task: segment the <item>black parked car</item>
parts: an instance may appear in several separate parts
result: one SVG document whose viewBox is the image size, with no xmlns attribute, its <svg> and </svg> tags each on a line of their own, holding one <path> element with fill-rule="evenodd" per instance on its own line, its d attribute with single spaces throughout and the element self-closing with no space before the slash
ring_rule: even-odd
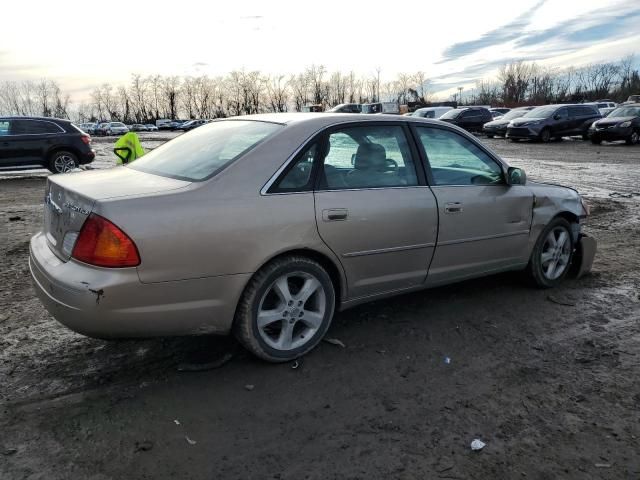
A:
<svg viewBox="0 0 640 480">
<path fill-rule="evenodd" d="M 536 107 L 523 107 L 512 109 L 499 118 L 490 122 L 484 124 L 483 129 L 482 129 L 488 138 L 492 138 L 495 136 L 500 136 L 504 137 L 506 134 L 508 125 L 513 119 L 522 117 L 529 111 Z"/>
<path fill-rule="evenodd" d="M 346 103 L 344 104 L 340 104 L 328 110 L 328 112 L 335 113 L 362 113 L 362 105 L 355 103 Z"/>
<path fill-rule="evenodd" d="M 471 132 L 481 132 L 484 124 L 493 120 L 493 118 L 489 110 L 483 107 L 467 107 L 450 110 L 441 116 L 439 120 L 451 123 Z"/>
<path fill-rule="evenodd" d="M 191 120 L 183 123 L 175 129 L 178 130 L 188 131 L 208 123 L 207 120 Z"/>
<path fill-rule="evenodd" d="M 45 167 L 54 173 L 65 173 L 71 171 L 81 164 L 87 164 L 93 161 L 95 157 L 95 152 L 91 147 L 91 137 L 69 121 L 60 119 L 33 117 L 0 117 L 0 168 L 38 168 Z"/>
<path fill-rule="evenodd" d="M 591 124 L 596 120 L 602 118 L 600 113 L 594 105 L 548 105 L 535 108 L 520 118 L 512 120 L 507 129 L 506 137 L 514 141 L 522 139 L 538 140 L 546 143 L 552 139 L 560 139 L 564 136 L 582 135 L 583 139 L 588 139 L 588 131 Z"/>
<path fill-rule="evenodd" d="M 604 140 L 606 141 L 625 140 L 627 144 L 631 145 L 640 143 L 640 103 L 620 106 L 614 110 L 605 118 L 595 121 L 589 129 L 589 133 L 592 143 L 599 144 Z"/>
</svg>

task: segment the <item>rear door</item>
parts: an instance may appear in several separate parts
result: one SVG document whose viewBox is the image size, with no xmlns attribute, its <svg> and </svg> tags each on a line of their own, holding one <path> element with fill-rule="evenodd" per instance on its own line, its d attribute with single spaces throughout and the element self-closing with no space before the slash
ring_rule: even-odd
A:
<svg viewBox="0 0 640 480">
<path fill-rule="evenodd" d="M 46 160 L 45 156 L 50 147 L 56 144 L 59 137 L 65 133 L 63 129 L 53 122 L 45 120 L 38 120 L 25 119 L 12 121 L 11 135 L 15 138 L 15 143 L 20 152 L 21 163 L 26 164 L 41 164 Z"/>
<path fill-rule="evenodd" d="M 315 196 L 316 220 L 320 236 L 341 261 L 347 276 L 349 298 L 365 297 L 379 293 L 403 289 L 422 284 L 426 277 L 435 246 L 438 224 L 437 204 L 434 195 L 426 185 L 415 146 L 408 139 L 408 128 L 400 123 L 365 122 L 357 125 L 343 126 L 328 131 L 324 138 Z"/>
<path fill-rule="evenodd" d="M 439 227 L 437 246 L 427 279 L 427 285 L 436 285 L 508 269 L 527 262 L 527 247 L 532 215 L 533 195 L 527 186 L 505 184 L 502 165 L 494 159 L 476 142 L 454 131 L 434 126 L 414 126 L 416 137 L 428 164 L 429 181 L 438 203 Z"/>
</svg>

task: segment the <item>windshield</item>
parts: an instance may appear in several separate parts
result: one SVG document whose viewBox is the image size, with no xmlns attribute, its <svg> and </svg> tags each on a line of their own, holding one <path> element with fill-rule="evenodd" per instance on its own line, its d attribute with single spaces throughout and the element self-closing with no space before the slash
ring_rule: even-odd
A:
<svg viewBox="0 0 640 480">
<path fill-rule="evenodd" d="M 531 110 L 519 109 L 514 109 L 516 110 L 511 110 L 498 119 L 501 120 L 510 120 L 521 117 L 528 113 Z"/>
<path fill-rule="evenodd" d="M 558 106 L 552 105 L 550 106 L 545 106 L 537 107 L 523 115 L 524 118 L 547 118 L 554 114 L 558 108 Z"/>
<path fill-rule="evenodd" d="M 630 106 L 624 106 L 626 107 L 621 107 L 614 110 L 608 115 L 609 118 L 622 117 L 629 117 L 640 116 L 640 107 Z"/>
<path fill-rule="evenodd" d="M 465 110 L 461 109 L 454 109 L 448 111 L 438 118 L 445 119 L 451 119 L 456 118 Z"/>
<path fill-rule="evenodd" d="M 193 130 L 162 145 L 134 162 L 129 168 L 153 174 L 189 181 L 202 181 L 213 176 L 233 161 L 249 151 L 270 135 L 284 127 L 280 124 L 252 121 L 218 121 Z"/>
</svg>

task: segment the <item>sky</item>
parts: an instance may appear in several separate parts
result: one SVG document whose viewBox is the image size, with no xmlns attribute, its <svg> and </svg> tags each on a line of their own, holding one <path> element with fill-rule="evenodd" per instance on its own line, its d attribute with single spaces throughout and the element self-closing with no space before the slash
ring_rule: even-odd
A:
<svg viewBox="0 0 640 480">
<path fill-rule="evenodd" d="M 313 64 L 326 66 L 328 70 L 354 71 L 367 77 L 380 68 L 382 80 L 392 80 L 398 72 L 424 71 L 431 80 L 431 91 L 445 95 L 460 86 L 470 89 L 478 79 L 491 77 L 503 63 L 514 60 L 527 60 L 558 67 L 616 60 L 635 52 L 640 60 L 640 0 L 474 0 L 436 1 L 424 0 L 366 1 L 212 0 L 208 1 L 172 0 L 44 1 L 23 0 L 4 2 L 1 9 L 0 81 L 48 78 L 58 81 L 75 99 L 85 98 L 94 87 L 108 81 L 114 84 L 128 83 L 131 73 L 177 75 L 221 75 L 235 69 L 260 70 L 266 73 L 296 73 Z"/>
</svg>

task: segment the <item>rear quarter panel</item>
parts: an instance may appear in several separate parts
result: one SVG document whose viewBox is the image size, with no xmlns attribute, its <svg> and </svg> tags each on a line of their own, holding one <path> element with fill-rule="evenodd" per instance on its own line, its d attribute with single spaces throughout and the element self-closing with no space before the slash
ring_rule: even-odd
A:
<svg viewBox="0 0 640 480">
<path fill-rule="evenodd" d="M 279 195 L 260 195 L 261 188 L 286 160 L 313 133 L 291 125 L 286 135 L 278 135 L 268 140 L 209 181 L 194 183 L 185 189 L 168 193 L 101 201 L 96 203 L 95 211 L 113 221 L 133 239 L 140 251 L 141 263 L 138 269 L 140 280 L 147 283 L 254 272 L 271 258 L 285 251 L 309 248 L 331 257 L 339 264 L 331 252 L 319 238 L 315 220 L 313 192 Z"/>
</svg>

